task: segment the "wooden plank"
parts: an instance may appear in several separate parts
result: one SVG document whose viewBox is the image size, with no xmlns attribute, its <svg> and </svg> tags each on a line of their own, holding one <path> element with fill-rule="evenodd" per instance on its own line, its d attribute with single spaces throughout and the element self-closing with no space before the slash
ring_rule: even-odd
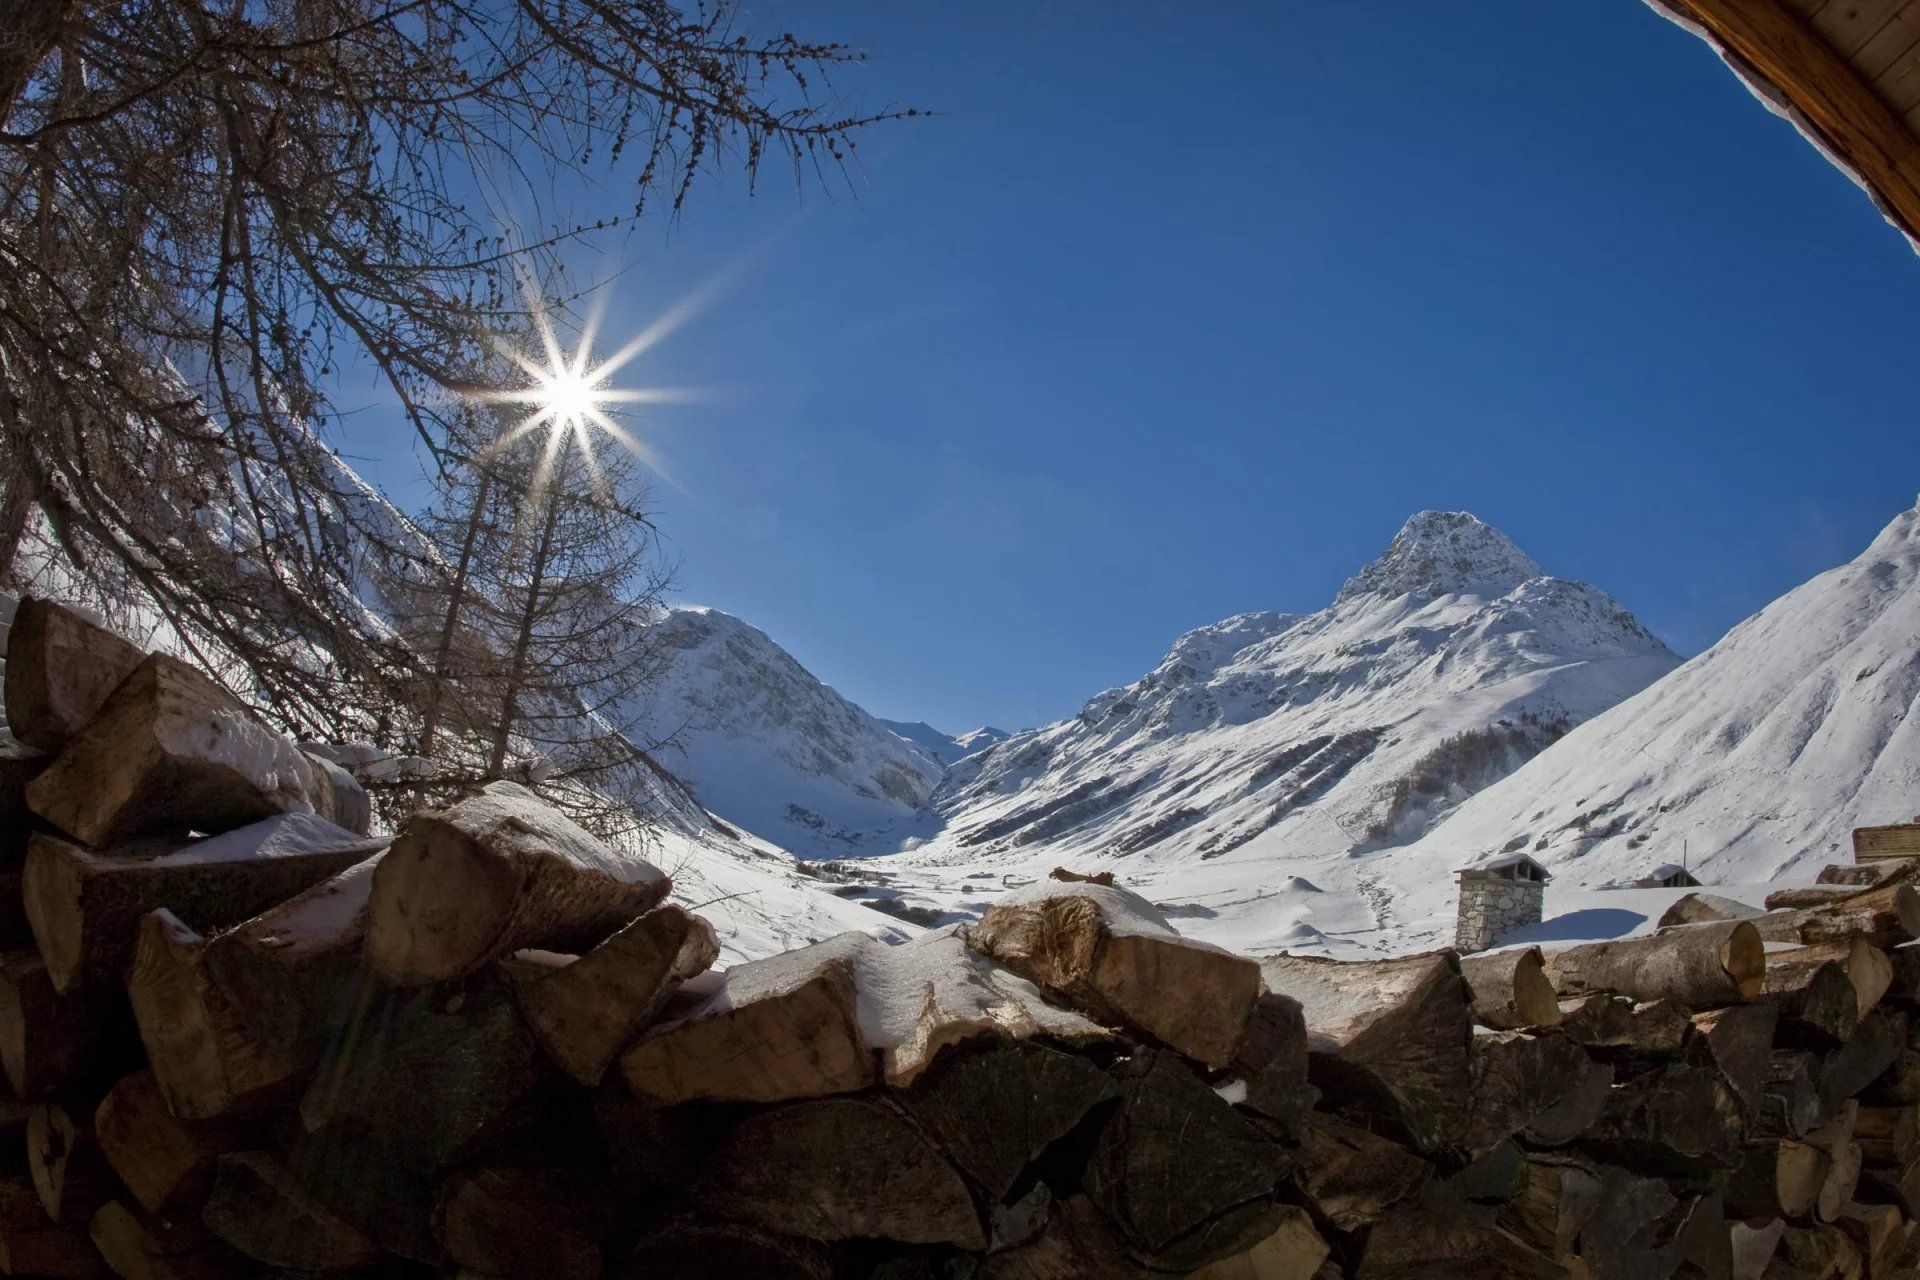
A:
<svg viewBox="0 0 1920 1280">
<path fill-rule="evenodd" d="M 1873 85 L 1920 40 L 1920 0 L 1907 0 L 1906 4 L 1848 60 L 1862 79 Z"/>
<path fill-rule="evenodd" d="M 1841 57 L 1779 0 L 1682 0 L 1688 12 L 1714 39 L 1782 92 L 1835 155 L 1867 183 L 1891 218 L 1908 236 L 1920 239 L 1920 140 L 1907 130 L 1898 116 L 1869 89 Z M 1865 7 L 1870 0 L 1849 0 L 1842 8 Z M 1817 25 L 1829 17 L 1825 10 L 1812 21 Z"/>
<path fill-rule="evenodd" d="M 1852 835 L 1855 863 L 1888 859 L 1920 856 L 1920 822 L 1882 826 L 1855 828 Z"/>
<path fill-rule="evenodd" d="M 1895 110 L 1905 114 L 1920 104 L 1920 27 L 1916 28 L 1915 43 L 1890 66 L 1873 84 L 1875 92 Z M 1909 120 L 1909 129 L 1915 128 L 1913 122 Z"/>
<path fill-rule="evenodd" d="M 1910 0 L 1835 0 L 1809 19 L 1809 24 L 1831 48 L 1846 58 L 1851 58 L 1890 22 Z"/>
</svg>

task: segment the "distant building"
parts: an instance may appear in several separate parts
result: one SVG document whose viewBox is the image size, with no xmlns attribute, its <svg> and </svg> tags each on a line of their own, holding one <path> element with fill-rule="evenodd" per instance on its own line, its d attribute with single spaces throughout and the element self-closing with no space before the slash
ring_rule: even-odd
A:
<svg viewBox="0 0 1920 1280">
<path fill-rule="evenodd" d="M 1459 896 L 1455 948 L 1463 953 L 1484 950 L 1513 929 L 1542 921 L 1545 883 L 1552 877 L 1543 865 L 1524 853 L 1515 853 L 1458 872 Z"/>
<path fill-rule="evenodd" d="M 1684 888 L 1699 887 L 1701 882 L 1685 868 L 1677 864 L 1664 864 L 1653 869 L 1649 874 L 1635 882 L 1635 887 L 1646 888 Z"/>
</svg>

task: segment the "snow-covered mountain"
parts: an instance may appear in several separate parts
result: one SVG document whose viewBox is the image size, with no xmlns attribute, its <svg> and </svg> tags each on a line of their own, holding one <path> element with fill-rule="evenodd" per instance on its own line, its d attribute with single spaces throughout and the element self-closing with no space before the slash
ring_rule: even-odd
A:
<svg viewBox="0 0 1920 1280">
<path fill-rule="evenodd" d="M 1248 613 L 1187 633 L 1148 676 L 1091 698 L 1076 718 L 1018 735 L 953 767 L 935 802 L 942 827 L 919 857 L 989 862 L 1043 845 L 1055 856 L 1100 860 L 1213 860 L 1258 840 L 1269 847 L 1328 849 L 1398 843 L 1417 835 L 1440 813 L 1525 760 L 1567 730 L 1671 670 L 1680 660 L 1610 597 L 1595 588 L 1550 577 L 1505 536 L 1466 513 L 1424 512 L 1410 519 L 1384 555 L 1350 579 L 1332 606 L 1312 614 Z"/>
<path fill-rule="evenodd" d="M 1605 591 L 1551 576 L 1500 532 L 1464 512 L 1422 512 L 1408 521 L 1383 555 L 1349 580 L 1329 607 L 1310 614 L 1249 613 L 1186 634 L 1152 673 L 1092 698 L 1075 718 L 1019 734 L 953 766 L 906 852 L 885 864 L 929 901 L 964 907 L 971 891 L 955 874 L 1037 875 L 1059 862 L 1083 871 L 1104 868 L 1189 916 L 1182 929 L 1250 948 L 1311 944 L 1329 929 L 1374 934 L 1383 923 L 1383 867 L 1456 804 L 1519 766 L 1566 732 L 1672 671 L 1681 661 Z"/>
<path fill-rule="evenodd" d="M 672 610 L 659 626 L 668 664 L 658 684 L 649 690 L 643 731 L 671 743 L 661 754 L 664 765 L 687 783 L 701 804 L 727 822 L 775 844 L 806 856 L 836 856 L 885 851 L 878 834 L 912 816 L 931 799 L 944 770 L 937 759 L 822 683 L 766 634 L 725 612 L 689 606 Z"/>
<path fill-rule="evenodd" d="M 908 722 L 880 719 L 879 723 L 921 749 L 944 768 L 973 752 L 995 745 L 1010 736 L 1006 731 L 987 725 L 956 735 L 948 735 L 923 721 Z"/>
<path fill-rule="evenodd" d="M 1578 728 L 1514 775 L 1480 793 L 1405 854 L 1410 866 L 1444 867 L 1506 848 L 1524 848 L 1549 866 L 1560 885 L 1592 887 L 1637 877 L 1655 864 L 1682 860 L 1707 884 L 1754 882 L 1809 874 L 1829 861 L 1849 861 L 1851 827 L 1912 820 L 1920 803 L 1920 507 L 1900 514 L 1857 559 L 1811 579 L 1735 627 L 1725 638 L 1654 686 Z"/>
</svg>

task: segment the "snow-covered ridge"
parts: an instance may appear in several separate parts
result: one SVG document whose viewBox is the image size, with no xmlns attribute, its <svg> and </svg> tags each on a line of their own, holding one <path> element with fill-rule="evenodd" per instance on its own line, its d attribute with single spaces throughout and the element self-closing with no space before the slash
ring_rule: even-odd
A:
<svg viewBox="0 0 1920 1280">
<path fill-rule="evenodd" d="M 1411 595 L 1424 600 L 1448 594 L 1502 595 L 1529 580 L 1546 576 L 1543 569 L 1502 533 L 1467 512 L 1421 511 L 1408 520 L 1385 553 L 1347 581 L 1336 599 L 1342 601 L 1367 593 L 1389 596 Z"/>
<path fill-rule="evenodd" d="M 662 762 L 687 783 L 701 803 L 729 823 L 789 850 L 814 856 L 879 851 L 875 834 L 911 816 L 930 800 L 942 776 L 942 763 L 828 687 L 764 633 L 733 616 L 709 607 L 671 609 L 659 626 L 668 665 L 642 708 L 642 731 L 668 742 Z"/>
<path fill-rule="evenodd" d="M 1476 796 L 1407 853 L 1410 866 L 1434 869 L 1471 854 L 1510 847 L 1526 848 L 1570 888 L 1592 888 L 1637 877 L 1656 864 L 1682 860 L 1709 885 L 1805 877 L 1827 862 L 1848 860 L 1851 827 L 1910 820 L 1920 809 L 1920 584 L 1920 507 L 1898 515 L 1860 556 L 1796 588 L 1735 627 L 1725 638 L 1657 684 L 1579 728 L 1512 776 Z"/>
</svg>

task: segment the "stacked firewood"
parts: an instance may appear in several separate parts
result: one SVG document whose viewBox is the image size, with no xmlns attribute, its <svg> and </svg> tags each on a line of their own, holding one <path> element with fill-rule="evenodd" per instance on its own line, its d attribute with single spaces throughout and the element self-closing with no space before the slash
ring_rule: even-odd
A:
<svg viewBox="0 0 1920 1280">
<path fill-rule="evenodd" d="M 1356 963 L 1284 955 L 1255 960 L 1180 936 L 1153 905 L 1112 883 L 1049 880 L 997 899 L 978 922 L 892 946 L 856 933 L 717 973 L 713 929 L 667 899 L 669 879 L 641 857 L 606 846 L 510 782 L 412 816 L 390 840 L 368 837 L 365 799 L 350 778 L 276 734 L 188 666 L 137 650 L 74 613 L 28 600 L 12 625 L 5 677 L 11 744 L 1 761 L 0 1059 L 12 1096 L 0 1104 L 0 1273 L 161 1280 L 321 1274 L 649 1280 L 658 1277 L 1316 1280 L 1416 1277 L 1766 1280 L 1907 1275 L 1920 1248 L 1920 1056 L 1908 1028 L 1920 995 L 1919 902 L 1905 867 L 1845 868 L 1765 911 L 1694 894 L 1646 938 L 1459 957 L 1450 951 Z"/>
</svg>

